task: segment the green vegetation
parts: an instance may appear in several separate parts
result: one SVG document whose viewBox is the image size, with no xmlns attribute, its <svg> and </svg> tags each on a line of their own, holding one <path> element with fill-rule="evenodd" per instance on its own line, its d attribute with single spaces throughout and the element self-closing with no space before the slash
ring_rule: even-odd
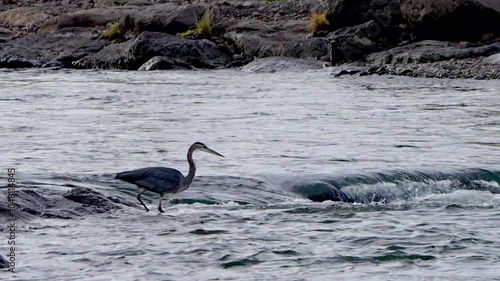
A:
<svg viewBox="0 0 500 281">
<path fill-rule="evenodd" d="M 323 30 L 327 30 L 329 25 L 329 23 L 327 19 L 326 18 L 326 11 L 322 12 L 316 12 L 312 14 L 311 18 L 310 27 L 310 31 L 314 33 L 316 33 Z"/>
<path fill-rule="evenodd" d="M 101 37 L 107 39 L 111 40 L 115 40 L 123 38 L 124 34 L 121 32 L 118 21 L 114 21 L 109 27 L 107 30 L 102 33 Z"/>
<path fill-rule="evenodd" d="M 202 18 L 199 22 L 198 20 L 197 23 L 196 28 L 194 29 L 189 30 L 181 34 L 181 38 L 196 39 L 210 39 L 212 35 L 212 14 L 211 12 L 208 8 L 204 13 Z"/>
<path fill-rule="evenodd" d="M 197 38 L 197 33 L 198 35 L 197 29 L 190 29 L 192 30 L 188 30 L 185 32 L 180 34 L 181 38 L 188 39 L 193 39 Z"/>
</svg>

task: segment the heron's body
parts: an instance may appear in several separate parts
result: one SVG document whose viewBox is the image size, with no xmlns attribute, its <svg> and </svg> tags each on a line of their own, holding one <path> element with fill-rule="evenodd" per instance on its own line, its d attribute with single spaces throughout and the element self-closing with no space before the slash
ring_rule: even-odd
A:
<svg viewBox="0 0 500 281">
<path fill-rule="evenodd" d="M 175 169 L 162 167 L 151 167 L 118 173 L 115 178 L 137 185 L 141 189 L 137 197 L 137 198 L 147 211 L 149 210 L 139 197 L 146 191 L 157 192 L 160 196 L 158 211 L 163 212 L 161 205 L 162 198 L 165 193 L 177 193 L 183 191 L 189 187 L 193 181 L 196 171 L 196 167 L 192 156 L 194 151 L 198 149 L 218 156 L 225 157 L 220 154 L 210 149 L 205 145 L 199 142 L 195 142 L 188 150 L 187 158 L 189 165 L 189 170 L 188 174 L 185 178 L 182 173 Z"/>
</svg>

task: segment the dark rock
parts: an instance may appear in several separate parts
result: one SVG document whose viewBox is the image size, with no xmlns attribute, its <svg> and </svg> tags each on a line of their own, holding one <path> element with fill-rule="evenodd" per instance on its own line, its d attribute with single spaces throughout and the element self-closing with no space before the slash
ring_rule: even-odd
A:
<svg viewBox="0 0 500 281">
<path fill-rule="evenodd" d="M 351 27 L 345 27 L 337 30 L 329 34 L 328 38 L 330 54 L 329 55 L 330 60 L 333 64 L 361 60 L 368 54 L 384 49 L 387 45 L 394 44 L 395 40 L 394 32 L 394 28 L 390 29 L 383 26 L 372 20 L 363 24 Z"/>
<path fill-rule="evenodd" d="M 88 56 L 73 64 L 75 67 L 84 68 L 125 69 L 136 70 L 142 65 L 155 56 L 160 56 L 183 61 L 192 65 L 198 68 L 216 68 L 224 66 L 228 57 L 219 51 L 215 44 L 207 40 L 194 40 L 182 39 L 176 36 L 163 33 L 153 32 L 142 32 L 135 40 L 116 44 L 112 44 L 104 48 L 97 53 Z"/>
<path fill-rule="evenodd" d="M 492 64 L 482 64 L 480 59 L 472 58 L 467 59 L 457 59 L 419 64 L 385 65 L 376 69 L 375 74 L 386 75 L 392 75 L 416 77 L 429 78 L 467 79 L 500 79 L 500 73 L 498 65 Z"/>
<path fill-rule="evenodd" d="M 152 58 L 140 67 L 138 70 L 142 71 L 161 70 L 172 70 L 189 69 L 193 69 L 193 67 L 189 64 L 185 62 L 179 60 L 162 57 L 157 56 Z"/>
<path fill-rule="evenodd" d="M 284 57 L 269 57 L 265 58 L 261 58 L 253 61 L 246 65 L 241 68 L 242 71 L 253 72 L 303 72 L 303 71 L 319 69 L 323 68 L 324 62 L 317 61 L 311 60 L 294 58 Z"/>
<path fill-rule="evenodd" d="M 328 0 L 329 6 L 326 17 L 330 24 L 330 30 L 335 30 L 343 27 L 359 25 L 368 21 L 373 20 L 382 26 L 395 26 L 404 23 L 402 16 L 399 1 L 401 0 Z"/>
<path fill-rule="evenodd" d="M 0 40 L 5 40 L 10 39 L 15 36 L 15 33 L 12 31 L 6 28 L 0 27 Z"/>
<path fill-rule="evenodd" d="M 312 59 L 317 60 L 328 61 L 328 44 L 326 38 L 307 38 L 309 39 L 299 40 L 288 42 L 276 43 L 265 46 L 261 48 L 258 54 L 259 58 L 266 57 L 279 56 L 297 58 Z"/>
<path fill-rule="evenodd" d="M 32 62 L 27 60 L 15 58 L 11 58 L 7 57 L 8 58 L 0 58 L 0 68 L 30 68 L 34 66 Z M 0 52 L 1 54 L 1 50 Z"/>
<path fill-rule="evenodd" d="M 63 194 L 63 197 L 69 200 L 86 205 L 93 208 L 95 212 L 100 213 L 106 212 L 115 209 L 119 209 L 120 207 L 112 203 L 110 200 L 100 193 L 89 188 L 83 187 L 76 187 Z"/>
<path fill-rule="evenodd" d="M 477 57 L 486 56 L 500 52 L 500 42 L 487 45 L 464 46 L 454 42 L 428 41 L 422 41 L 408 45 L 396 47 L 391 49 L 371 54 L 366 57 L 367 61 L 375 65 L 394 64 L 409 64 L 434 62 L 455 59 L 475 58 Z"/>
<path fill-rule="evenodd" d="M 484 34 L 491 33 L 500 36 L 500 1 L 496 0 L 401 0 L 401 11 L 403 16 L 417 35 L 419 39 L 429 39 L 458 41 L 463 40 L 479 41 Z"/>
<path fill-rule="evenodd" d="M 1 254 L 0 256 L 0 268 L 8 268 L 9 266 L 8 262 Z"/>
<path fill-rule="evenodd" d="M 326 61 L 328 58 L 328 45 L 325 39 L 320 37 L 307 38 L 307 31 L 308 21 L 291 21 L 285 24 L 279 24 L 272 26 L 265 25 L 261 22 L 252 20 L 247 21 L 241 21 L 228 28 L 226 36 L 228 40 L 232 42 L 235 48 L 235 52 L 240 53 L 247 59 L 251 59 L 255 57 L 285 56 L 287 57 L 317 59 Z"/>
<path fill-rule="evenodd" d="M 135 23 L 135 28 L 137 32 L 149 31 L 162 32 L 173 34 L 184 32 L 191 28 L 194 28 L 206 10 L 206 6 L 201 4 L 197 4 L 185 6 L 180 6 L 169 3 L 171 4 L 156 5 L 148 7 L 136 16 Z"/>
<path fill-rule="evenodd" d="M 237 32 L 231 32 L 226 35 L 228 40 L 232 42 L 237 52 L 239 52 L 247 58 L 252 59 L 259 56 L 259 53 L 262 47 L 266 45 L 266 44 L 271 45 L 268 40 L 255 34 L 247 33 L 242 34 Z"/>
<path fill-rule="evenodd" d="M 94 0 L 94 6 L 97 8 L 103 8 L 110 7 L 123 6 L 133 1 L 134 0 Z"/>
<path fill-rule="evenodd" d="M 68 67 L 72 62 L 82 58 L 103 48 L 108 42 L 104 40 L 98 40 L 100 34 L 93 29 L 77 28 L 67 28 L 54 33 L 30 34 L 17 40 L 12 40 L 0 45 L 0 67 L 27 67 L 36 66 L 38 67 L 53 61 L 59 62 Z"/>
<path fill-rule="evenodd" d="M 132 0 L 134 1 L 130 1 L 124 4 L 124 6 L 148 6 L 152 5 L 152 3 L 146 0 Z"/>
</svg>

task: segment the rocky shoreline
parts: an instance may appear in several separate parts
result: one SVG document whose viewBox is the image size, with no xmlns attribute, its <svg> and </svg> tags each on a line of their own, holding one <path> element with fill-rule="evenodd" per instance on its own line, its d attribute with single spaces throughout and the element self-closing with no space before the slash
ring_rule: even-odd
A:
<svg viewBox="0 0 500 281">
<path fill-rule="evenodd" d="M 50 67 L 55 68 L 150 70 L 169 69 L 212 69 L 241 67 L 260 58 L 276 57 L 259 61 L 260 67 L 245 67 L 246 71 L 302 71 L 306 68 L 315 69 L 320 66 L 340 66 L 344 69 L 352 67 L 352 71 L 344 71 L 338 75 L 399 75 L 415 77 L 491 79 L 500 79 L 500 2 L 493 0 L 313 0 L 263 1 L 224 0 L 216 1 L 140 0 L 48 0 L 43 2 L 32 0 L 0 0 L 0 68 Z M 182 34 L 194 28 L 209 14 L 211 33 L 206 37 L 182 38 Z M 324 12 L 329 24 L 324 30 L 311 26 L 312 18 Z M 106 37 L 114 27 L 116 34 Z"/>
</svg>

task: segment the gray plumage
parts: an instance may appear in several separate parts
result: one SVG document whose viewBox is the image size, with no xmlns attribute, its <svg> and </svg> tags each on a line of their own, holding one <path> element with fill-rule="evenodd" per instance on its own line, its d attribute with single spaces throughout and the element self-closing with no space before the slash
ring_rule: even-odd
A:
<svg viewBox="0 0 500 281">
<path fill-rule="evenodd" d="M 196 142 L 188 149 L 187 158 L 189 165 L 189 170 L 188 174 L 185 178 L 180 171 L 175 169 L 162 167 L 151 167 L 118 173 L 115 178 L 137 185 L 140 190 L 137 198 L 147 211 L 149 210 L 139 197 L 146 191 L 157 192 L 160 196 L 158 210 L 162 213 L 164 212 L 161 207 L 162 198 L 165 193 L 177 193 L 185 190 L 190 186 L 194 179 L 196 167 L 192 156 L 195 150 L 201 150 L 224 158 L 224 156 L 209 148 L 204 144 L 200 142 Z"/>
</svg>

